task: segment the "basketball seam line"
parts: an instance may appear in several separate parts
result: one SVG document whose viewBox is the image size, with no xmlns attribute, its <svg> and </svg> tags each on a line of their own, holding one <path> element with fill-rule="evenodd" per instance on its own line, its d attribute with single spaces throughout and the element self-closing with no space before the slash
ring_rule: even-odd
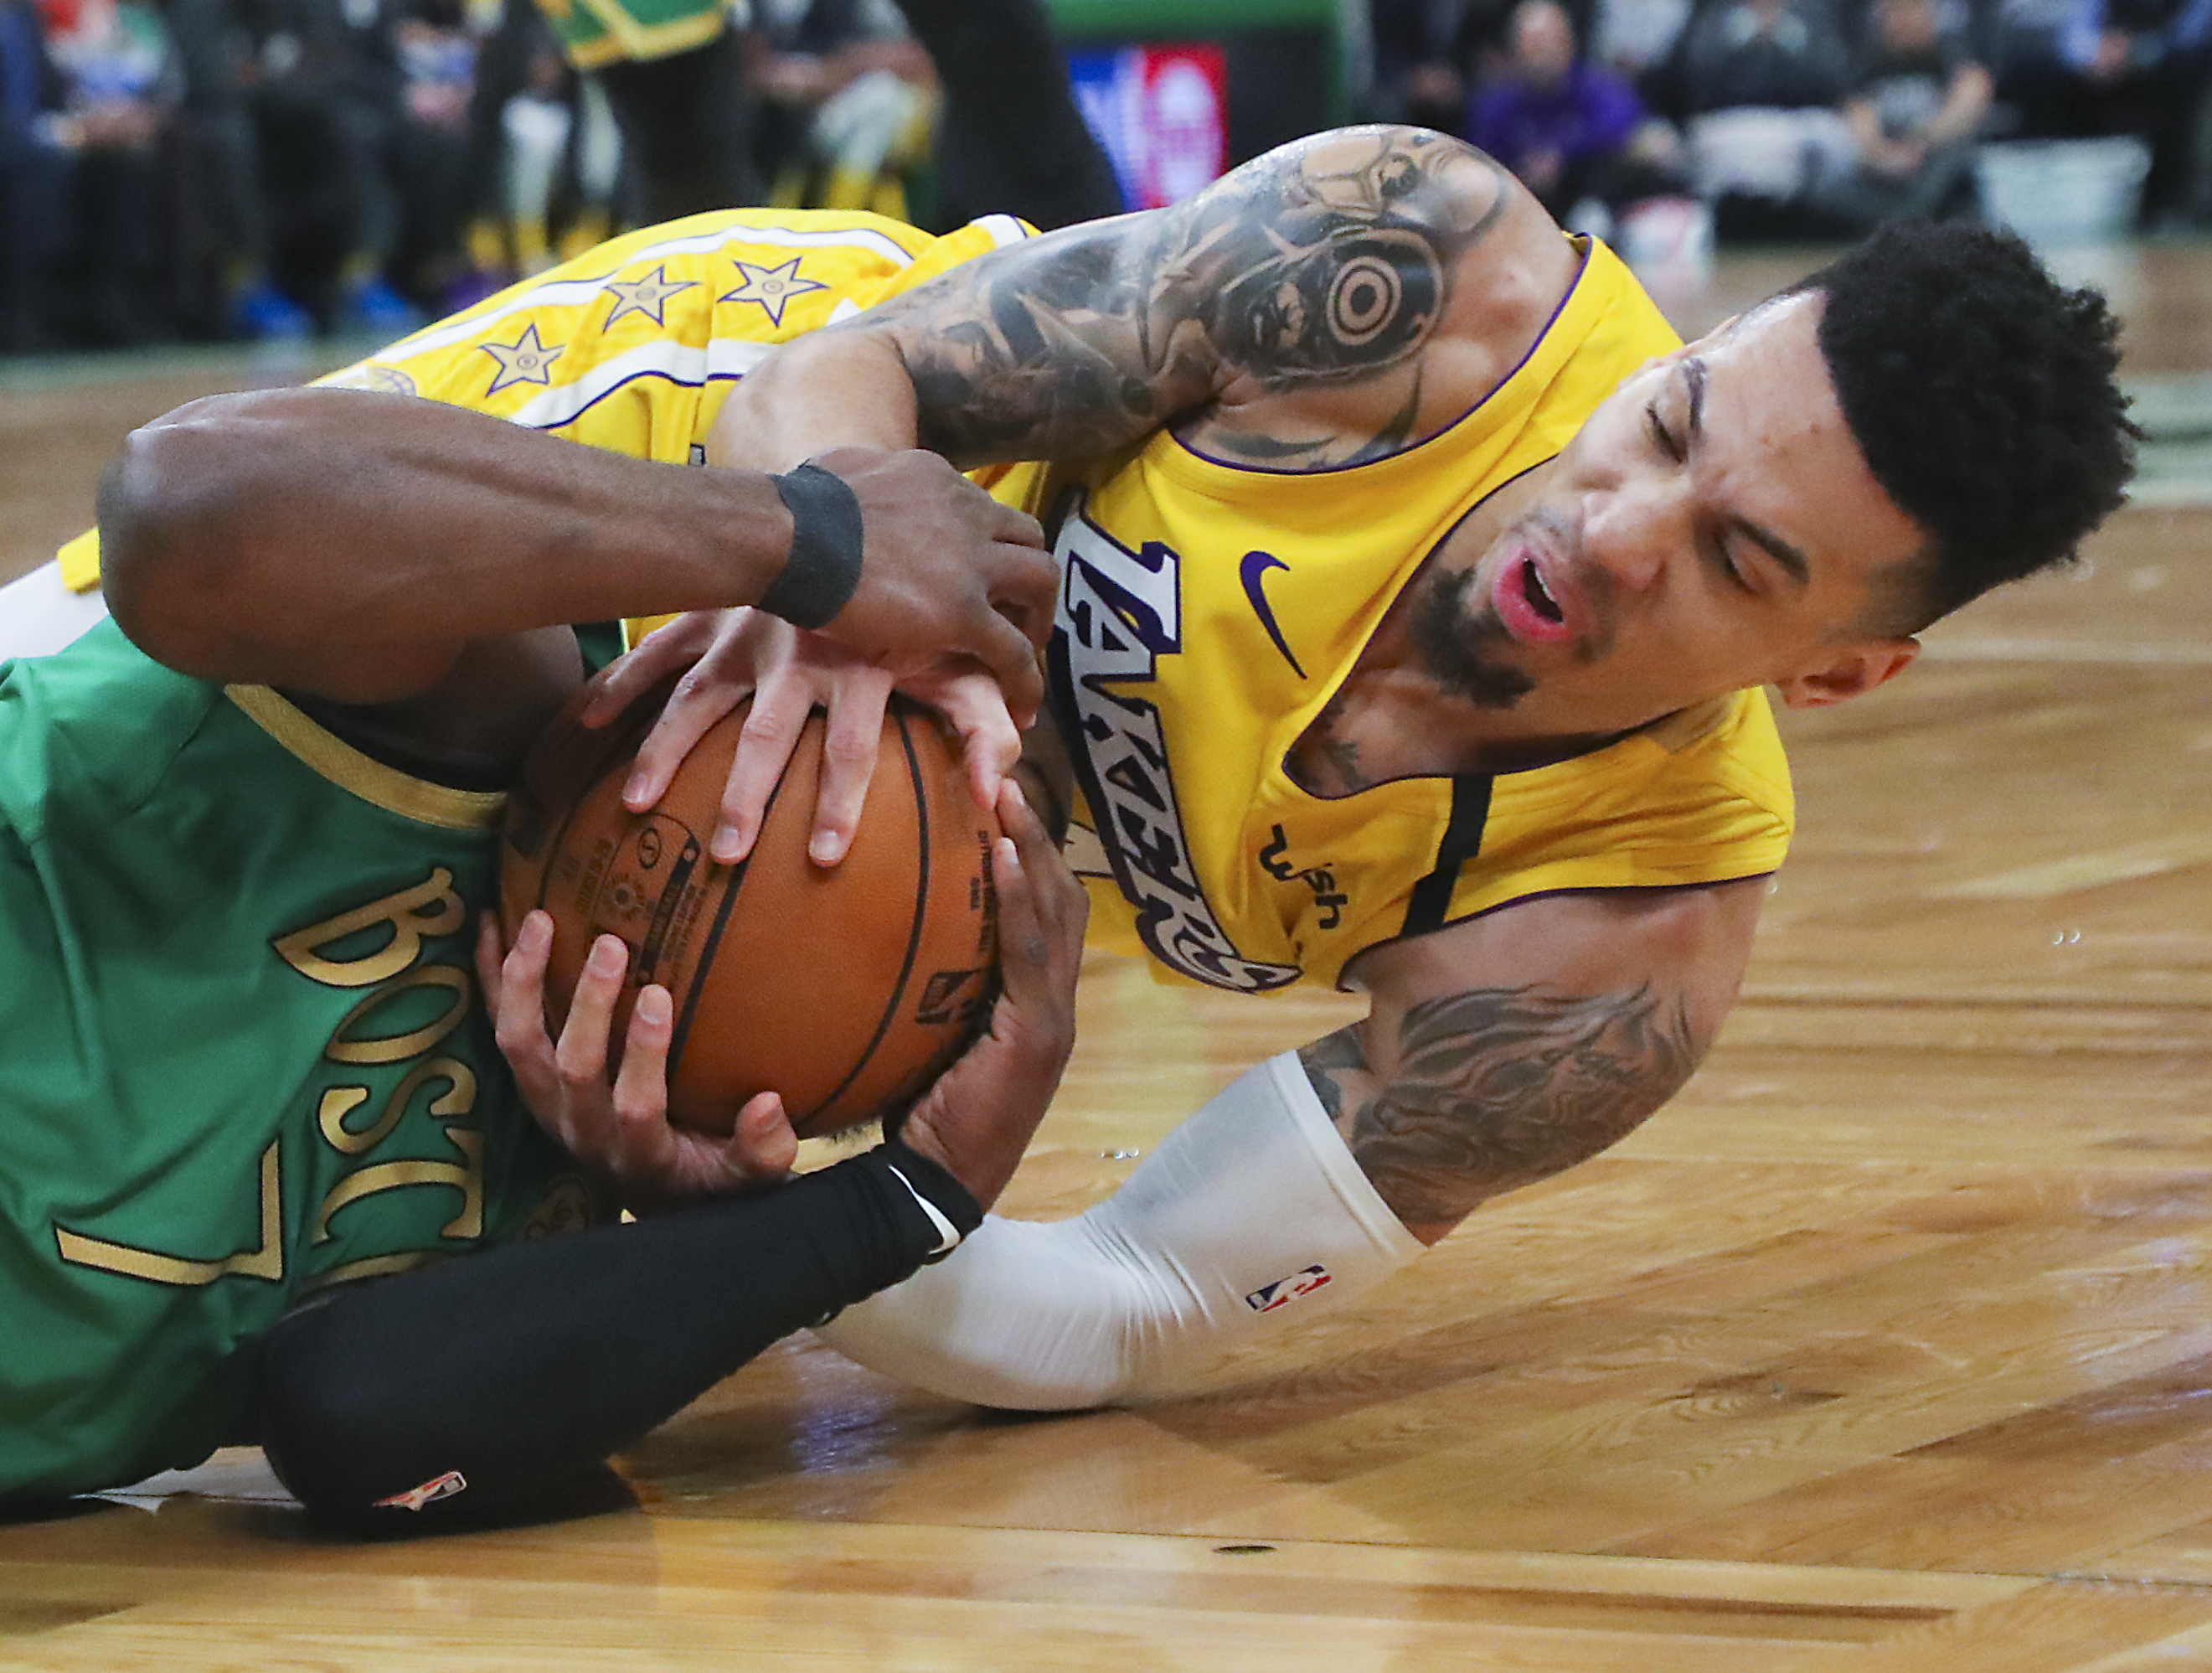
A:
<svg viewBox="0 0 2212 1673">
<path fill-rule="evenodd" d="M 894 708 L 889 716 L 896 724 L 911 785 L 916 818 L 916 844 L 920 859 L 916 867 L 915 902 L 903 960 L 871 1037 L 848 1074 L 817 1104 L 813 1115 L 835 1104 L 870 1067 L 906 1001 L 927 924 L 933 872 L 929 858 L 931 848 L 929 787 L 908 730 L 908 716 Z"/>
</svg>

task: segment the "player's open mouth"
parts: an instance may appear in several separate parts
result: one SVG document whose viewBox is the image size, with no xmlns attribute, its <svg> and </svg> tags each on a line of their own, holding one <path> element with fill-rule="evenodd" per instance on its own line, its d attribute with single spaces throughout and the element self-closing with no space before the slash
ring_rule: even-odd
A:
<svg viewBox="0 0 2212 1673">
<path fill-rule="evenodd" d="M 1492 594 L 1499 616 L 1510 636 L 1525 642 L 1556 642 L 1571 636 L 1567 609 L 1547 582 L 1536 553 L 1524 544 L 1514 552 L 1502 569 Z"/>
</svg>

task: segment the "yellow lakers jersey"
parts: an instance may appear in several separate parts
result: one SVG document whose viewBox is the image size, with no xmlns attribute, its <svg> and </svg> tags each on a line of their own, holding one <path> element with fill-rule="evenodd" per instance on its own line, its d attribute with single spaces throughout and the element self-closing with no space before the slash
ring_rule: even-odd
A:
<svg viewBox="0 0 2212 1673">
<path fill-rule="evenodd" d="M 1293 473 L 1237 467 L 1201 455 L 1164 431 L 1103 470 L 1021 466 L 998 478 L 994 491 L 1050 520 L 1064 576 L 1052 652 L 1053 705 L 1076 764 L 1082 805 L 1070 851 L 1092 887 L 1094 933 L 1182 977 L 1240 991 L 1266 992 L 1305 978 L 1334 983 L 1358 952 L 1547 891 L 1719 882 L 1769 873 L 1783 860 L 1794 815 L 1787 770 L 1763 692 L 1741 691 L 1577 757 L 1519 773 L 1398 780 L 1335 799 L 1315 798 L 1291 781 L 1284 764 L 1429 552 L 1486 496 L 1556 453 L 1624 376 L 1680 341 L 1617 258 L 1593 241 L 1577 283 L 1540 342 L 1497 392 L 1449 429 L 1401 453 L 1340 470 Z"/>
<path fill-rule="evenodd" d="M 1012 216 L 990 216 L 942 237 L 863 212 L 754 210 L 707 213 L 620 237 L 325 377 L 319 383 L 424 396 L 629 455 L 674 463 L 702 461 L 705 440 L 732 386 L 775 344 L 850 314 L 1030 230 Z M 88 532 L 61 549 L 64 580 L 81 592 L 98 582 L 97 534 Z"/>
</svg>

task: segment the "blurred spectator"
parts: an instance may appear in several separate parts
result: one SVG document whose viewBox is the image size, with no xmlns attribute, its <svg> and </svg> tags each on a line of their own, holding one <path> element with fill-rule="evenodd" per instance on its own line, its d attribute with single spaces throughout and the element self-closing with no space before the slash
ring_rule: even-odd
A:
<svg viewBox="0 0 2212 1673">
<path fill-rule="evenodd" d="M 48 133 L 72 155 L 71 181 L 66 205 L 70 246 L 57 313 L 69 339 L 97 346 L 139 343 L 167 335 L 162 157 L 160 149 L 179 94 L 180 79 L 161 16 L 142 0 L 44 0 L 47 50 L 63 81 L 63 112 L 49 120 Z"/>
<path fill-rule="evenodd" d="M 393 39 L 399 74 L 399 96 L 392 157 L 400 198 L 401 226 L 388 272 L 397 289 L 426 311 L 443 312 L 467 267 L 464 237 L 471 212 L 474 152 L 471 119 L 478 42 L 459 0 L 411 0 L 393 22 Z"/>
<path fill-rule="evenodd" d="M 1556 216 L 1579 223 L 1590 217 L 1585 204 L 1603 210 L 1607 230 L 1613 212 L 1632 201 L 1680 189 L 1667 168 L 1672 132 L 1649 121 L 1633 88 L 1617 73 L 1579 58 L 1569 15 L 1557 0 L 1520 0 L 1510 15 L 1506 61 L 1498 78 L 1474 95 L 1468 119 L 1466 137 L 1511 170 Z"/>
<path fill-rule="evenodd" d="M 933 193 L 927 220 L 942 231 L 988 213 L 1012 213 L 1044 229 L 1119 213 L 1123 204 L 1111 165 L 1076 106 L 1066 61 L 1042 0 L 898 0 L 908 26 L 936 67 L 941 95 L 934 146 Z"/>
<path fill-rule="evenodd" d="M 313 328 L 311 315 L 276 285 L 270 274 L 271 240 L 261 174 L 258 130 L 252 101 L 253 41 L 234 16 L 231 0 L 168 0 L 168 17 L 181 77 L 181 104 L 176 117 L 176 212 L 173 218 L 175 307 L 181 328 L 189 335 L 266 339 L 302 338 Z"/>
<path fill-rule="evenodd" d="M 2146 227 L 2185 221 L 2197 210 L 2194 152 L 2209 81 L 2212 82 L 2212 0 L 2070 0 L 2054 28 L 2032 14 L 2008 14 L 2008 52 L 2000 82 L 2001 96 L 2021 113 L 2021 134 L 2031 137 L 2066 137 L 2130 132 L 2147 141 L 2151 167 L 2142 187 L 2140 219 Z"/>
<path fill-rule="evenodd" d="M 1692 9 L 1690 0 L 1597 0 L 1591 21 L 1590 57 L 1637 83 L 1665 62 L 1686 26 Z"/>
<path fill-rule="evenodd" d="M 0 347 L 15 353 L 52 346 L 48 320 L 54 264 L 67 247 L 70 221 L 67 209 L 72 161 L 58 133 L 64 94 L 63 80 L 46 53 L 41 21 L 33 0 L 0 0 Z"/>
<path fill-rule="evenodd" d="M 1970 55 L 1967 41 L 1941 30 L 1935 0 L 1874 0 L 1871 33 L 1857 82 L 1843 107 L 1856 149 L 1856 167 L 1816 188 L 1814 204 L 1834 218 L 1838 231 L 1856 237 L 1891 217 L 1966 215 L 1974 211 L 1973 150 L 1991 103 L 1993 79 L 1987 68 Z"/>
<path fill-rule="evenodd" d="M 402 107 L 394 15 L 380 0 L 234 0 L 252 49 L 247 74 L 259 159 L 259 180 L 270 217 L 274 259 L 289 291 L 308 301 L 319 316 L 341 331 L 397 335 L 422 318 L 392 286 L 387 275 L 403 234 L 403 204 L 392 161 Z"/>
<path fill-rule="evenodd" d="M 1408 123 L 1456 133 L 1464 117 L 1469 83 L 1460 54 L 1462 23 L 1470 0 L 1370 0 L 1370 23 L 1373 62 L 1367 114 L 1376 120 Z"/>
<path fill-rule="evenodd" d="M 907 213 L 905 178 L 927 155 L 936 102 L 935 68 L 890 0 L 761 0 L 753 9 L 750 64 L 764 106 L 760 157 L 773 204 L 877 210 L 903 219 Z"/>
<path fill-rule="evenodd" d="M 1808 109 L 1836 106 L 1849 87 L 1852 66 L 1845 40 L 1826 0 L 1711 0 L 1692 16 L 1678 41 L 1668 73 L 1684 113 L 1690 115 L 1741 108 Z"/>
<path fill-rule="evenodd" d="M 1854 80 L 1851 55 L 1826 0 L 1711 0 L 1692 17 L 1655 82 L 1686 134 L 1691 177 L 1698 194 L 1715 205 L 1716 228 L 1723 237 L 1789 237 L 1829 230 L 1813 204 L 1820 193 L 1854 167 L 1856 149 L 1841 105 Z"/>
<path fill-rule="evenodd" d="M 537 0 L 571 66 L 596 76 L 605 91 L 635 175 L 641 218 L 650 223 L 710 210 L 760 203 L 764 196 L 755 160 L 757 113 L 744 42 L 726 0 Z"/>
<path fill-rule="evenodd" d="M 478 183 L 479 223 L 471 234 L 477 267 L 526 277 L 605 239 L 615 221 L 623 146 L 611 104 L 599 77 L 573 73 L 528 0 L 510 0 L 507 20 L 489 48 L 476 106 L 480 143 L 489 148 Z"/>
</svg>

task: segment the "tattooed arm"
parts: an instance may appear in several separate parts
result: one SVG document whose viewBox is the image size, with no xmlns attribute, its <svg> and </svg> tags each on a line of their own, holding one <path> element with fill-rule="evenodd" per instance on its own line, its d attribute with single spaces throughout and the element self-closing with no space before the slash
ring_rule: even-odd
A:
<svg viewBox="0 0 2212 1673">
<path fill-rule="evenodd" d="M 1209 450 L 1274 468 L 1320 468 L 1395 450 L 1455 418 L 1511 370 L 1571 282 L 1577 259 L 1555 224 L 1503 168 L 1460 143 L 1423 130 L 1372 126 L 1313 136 L 1254 160 L 1176 207 L 1081 225 L 1001 249 L 779 350 L 730 397 L 708 449 L 713 459 L 780 469 L 836 441 L 933 448 L 965 467 L 1015 459 L 1090 458 L 1126 445 L 1165 425 L 1202 426 Z"/>
<path fill-rule="evenodd" d="M 1560 1171 L 1620 1140 L 1679 1091 L 1702 1057 L 1735 995 L 1744 968 L 1763 883 L 1756 880 L 1711 887 L 1552 896 L 1521 903 L 1416 941 L 1376 947 L 1352 967 L 1376 1001 L 1367 1019 L 1309 1045 L 1299 1056 L 1334 1123 L 1377 1193 L 1415 1235 L 1432 1243 L 1486 1199 Z"/>
<path fill-rule="evenodd" d="M 963 467 L 1020 459 L 1079 460 L 1113 452 L 1169 423 L 1210 455 L 1285 470 L 1328 468 L 1396 451 L 1462 417 L 1518 364 L 1571 283 L 1579 258 L 1537 203 L 1498 165 L 1458 142 L 1419 129 L 1370 127 L 1315 136 L 1257 158 L 1174 208 L 1081 225 L 991 252 L 848 320 L 779 347 L 727 397 L 707 444 L 711 464 L 780 471 L 837 446 L 936 451 Z M 762 643 L 727 623 L 640 758 L 651 770 L 634 806 L 648 803 L 699 735 L 749 693 L 755 698 L 729 779 L 718 858 L 744 853 L 810 711 L 827 708 L 831 763 L 817 799 L 814 852 L 826 861 L 842 854 L 861 815 L 891 672 L 796 636 Z M 1018 743 L 1000 691 L 963 659 L 899 671 L 898 687 L 942 710 L 963 736 L 979 795 L 988 800 Z M 719 630 L 695 623 L 685 631 L 703 642 Z"/>
</svg>

